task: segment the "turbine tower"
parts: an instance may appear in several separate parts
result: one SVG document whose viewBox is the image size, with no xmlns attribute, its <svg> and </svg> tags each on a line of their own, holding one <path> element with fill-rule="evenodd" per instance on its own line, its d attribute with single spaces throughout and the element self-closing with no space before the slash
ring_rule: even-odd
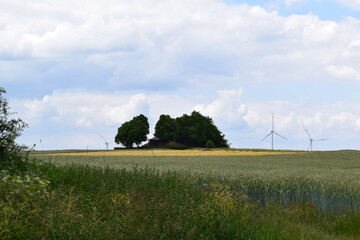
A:
<svg viewBox="0 0 360 240">
<path fill-rule="evenodd" d="M 328 139 L 312 139 L 311 135 L 310 134 L 306 128 L 305 129 L 305 125 L 304 127 L 303 125 L 304 129 L 308 135 L 309 137 L 309 141 L 310 141 L 309 145 L 307 149 L 308 152 L 310 148 L 310 151 L 314 150 L 313 149 L 313 141 L 324 141 Z"/>
<path fill-rule="evenodd" d="M 272 114 L 272 129 L 269 134 L 264 137 L 261 141 L 263 141 L 268 137 L 271 135 L 271 142 L 272 150 L 274 150 L 274 134 L 275 134 L 286 140 L 289 140 L 278 133 L 274 131 L 274 114 Z"/>
<path fill-rule="evenodd" d="M 108 149 L 109 143 L 107 141 L 99 132 L 100 137 L 105 141 L 106 149 L 107 151 Z"/>
</svg>

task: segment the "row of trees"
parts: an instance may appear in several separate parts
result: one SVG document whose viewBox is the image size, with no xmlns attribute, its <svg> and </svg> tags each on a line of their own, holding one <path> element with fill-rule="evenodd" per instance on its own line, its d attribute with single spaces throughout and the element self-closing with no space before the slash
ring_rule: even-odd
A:
<svg viewBox="0 0 360 240">
<path fill-rule="evenodd" d="M 155 127 L 155 136 L 159 138 L 165 143 L 174 142 L 192 147 L 230 147 L 224 136 L 215 125 L 210 117 L 203 116 L 198 111 L 193 111 L 190 115 L 184 114 L 183 116 L 176 118 L 172 118 L 168 115 L 161 115 Z M 142 114 L 125 123 L 118 128 L 118 132 L 115 138 L 115 142 L 123 145 L 128 148 L 132 148 L 134 144 L 139 145 L 141 142 L 146 141 L 146 136 L 149 132 L 149 126 L 148 119 Z"/>
</svg>

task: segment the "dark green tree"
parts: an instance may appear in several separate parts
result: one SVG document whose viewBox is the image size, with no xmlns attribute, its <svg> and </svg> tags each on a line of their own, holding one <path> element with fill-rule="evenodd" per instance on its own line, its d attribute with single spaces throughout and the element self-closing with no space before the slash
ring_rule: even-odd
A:
<svg viewBox="0 0 360 240">
<path fill-rule="evenodd" d="M 172 118 L 168 115 L 163 115 L 165 114 L 161 115 L 155 127 L 155 131 L 154 135 L 159 138 L 163 141 L 168 142 L 172 141 L 176 141 L 178 130 L 177 124 L 175 119 Z"/>
<path fill-rule="evenodd" d="M 28 125 L 22 120 L 18 118 L 14 119 L 9 118 L 12 115 L 16 113 L 11 112 L 7 101 L 3 95 L 6 94 L 6 90 L 0 86 L 0 169 L 7 169 L 13 171 L 21 171 L 25 170 L 28 156 L 23 153 L 28 148 L 25 146 L 19 145 L 15 142 L 16 138 L 20 136 L 22 132 Z"/>
<path fill-rule="evenodd" d="M 142 142 L 147 140 L 147 136 L 149 133 L 149 125 L 147 117 L 141 114 L 140 115 L 135 117 L 131 120 L 123 124 L 118 128 L 118 132 L 116 136 L 115 137 L 115 141 L 117 144 L 121 144 L 125 146 L 127 148 L 132 148 L 135 143 L 138 147 Z"/>
<path fill-rule="evenodd" d="M 184 114 L 183 116 L 173 119 L 167 115 L 161 115 L 159 120 L 156 125 L 155 130 L 155 136 L 156 136 L 165 141 L 171 141 L 174 139 L 179 143 L 189 146 L 198 147 L 206 147 L 206 142 L 211 141 L 214 147 L 229 147 L 227 140 L 225 138 L 224 134 L 221 133 L 215 125 L 210 117 L 203 116 L 198 111 L 193 111 L 190 115 Z"/>
</svg>

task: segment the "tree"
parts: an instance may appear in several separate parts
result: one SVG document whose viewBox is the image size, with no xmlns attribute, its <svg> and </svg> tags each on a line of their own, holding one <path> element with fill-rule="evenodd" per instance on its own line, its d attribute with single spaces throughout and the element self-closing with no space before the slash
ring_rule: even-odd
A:
<svg viewBox="0 0 360 240">
<path fill-rule="evenodd" d="M 155 127 L 155 131 L 154 135 L 162 140 L 166 142 L 175 141 L 177 137 L 177 129 L 178 129 L 177 125 L 176 120 L 172 118 L 168 115 L 163 115 L 165 114 L 161 115 Z"/>
<path fill-rule="evenodd" d="M 12 115 L 16 113 L 10 112 L 10 108 L 7 101 L 3 96 L 6 92 L 5 88 L 0 87 L 0 168 L 4 168 L 12 171 L 21 170 L 19 171 L 25 170 L 27 157 L 23 153 L 27 148 L 27 147 L 19 145 L 15 142 L 16 138 L 20 136 L 22 132 L 28 125 L 22 120 L 18 118 L 16 119 L 9 119 L 11 114 Z"/>
<path fill-rule="evenodd" d="M 147 140 L 147 136 L 149 133 L 149 125 L 147 117 L 141 114 L 140 115 L 135 117 L 131 120 L 123 124 L 118 128 L 118 132 L 116 136 L 115 137 L 115 142 L 118 144 L 122 143 L 121 144 L 125 146 L 127 148 L 133 148 L 134 144 L 138 145 L 142 142 Z"/>
<path fill-rule="evenodd" d="M 209 117 L 204 116 L 200 113 L 196 111 L 193 111 L 190 116 L 185 114 L 181 117 L 176 119 L 178 123 L 179 127 L 179 138 L 180 143 L 191 146 L 200 147 L 205 147 L 206 142 L 209 140 L 213 142 L 216 147 L 229 147 L 224 135 L 220 132 L 213 122 L 213 120 Z"/>
<path fill-rule="evenodd" d="M 184 114 L 183 116 L 173 119 L 167 115 L 161 115 L 159 120 L 156 124 L 155 131 L 155 136 L 156 136 L 165 141 L 171 141 L 174 139 L 179 143 L 189 146 L 198 147 L 206 147 L 206 143 L 209 141 L 213 143 L 214 147 L 229 147 L 228 143 L 224 136 L 218 129 L 215 125 L 210 117 L 203 116 L 198 111 L 193 111 L 190 115 Z"/>
</svg>

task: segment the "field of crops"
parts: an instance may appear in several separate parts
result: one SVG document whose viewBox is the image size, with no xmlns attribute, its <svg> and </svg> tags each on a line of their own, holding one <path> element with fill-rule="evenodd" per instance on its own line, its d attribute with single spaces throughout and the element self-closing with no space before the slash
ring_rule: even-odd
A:
<svg viewBox="0 0 360 240">
<path fill-rule="evenodd" d="M 63 165 L 74 163 L 100 167 L 109 167 L 119 169 L 131 169 L 135 167 L 155 169 L 160 172 L 174 171 L 184 174 L 191 174 L 207 178 L 209 182 L 230 182 L 230 186 L 249 195 L 254 200 L 264 205 L 269 202 L 275 202 L 283 204 L 288 204 L 292 202 L 299 202 L 303 203 L 310 202 L 316 204 L 320 210 L 343 213 L 348 210 L 360 211 L 360 151 L 308 152 L 303 152 L 232 150 L 218 150 L 214 151 L 194 150 L 183 150 L 179 151 L 171 150 L 134 150 L 132 151 L 97 151 L 43 152 L 36 154 L 37 158 Z"/>
<path fill-rule="evenodd" d="M 156 149 L 154 150 L 127 150 L 105 151 L 73 151 L 65 152 L 67 151 L 57 152 L 58 151 L 45 152 L 41 153 L 44 155 L 65 156 L 259 156 L 270 155 L 293 154 L 299 154 L 303 152 L 291 151 L 259 151 L 241 150 L 215 149 L 217 150 L 203 149 L 181 150 L 162 150 Z"/>
<path fill-rule="evenodd" d="M 219 150 L 205 151 L 196 149 L 183 151 L 155 150 L 127 151 L 38 151 L 31 154 L 39 161 L 29 161 L 29 170 L 23 174 L 0 170 L 0 239 L 197 239 L 208 239 L 299 240 L 309 239 L 316 240 L 360 240 L 360 151 L 309 152 L 246 150 Z"/>
</svg>

